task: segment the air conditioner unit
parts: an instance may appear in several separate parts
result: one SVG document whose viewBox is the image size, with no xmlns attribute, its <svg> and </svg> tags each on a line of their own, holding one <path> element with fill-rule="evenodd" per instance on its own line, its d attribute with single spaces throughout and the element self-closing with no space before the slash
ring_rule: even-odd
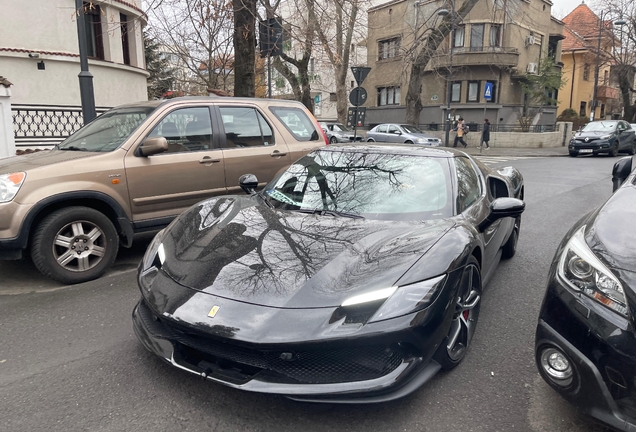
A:
<svg viewBox="0 0 636 432">
<path fill-rule="evenodd" d="M 537 63 L 531 62 L 527 64 L 527 73 L 532 74 L 536 74 L 537 72 Z"/>
<path fill-rule="evenodd" d="M 532 34 L 531 34 L 527 36 L 525 42 L 526 47 L 530 46 L 535 44 L 535 36 Z"/>
</svg>

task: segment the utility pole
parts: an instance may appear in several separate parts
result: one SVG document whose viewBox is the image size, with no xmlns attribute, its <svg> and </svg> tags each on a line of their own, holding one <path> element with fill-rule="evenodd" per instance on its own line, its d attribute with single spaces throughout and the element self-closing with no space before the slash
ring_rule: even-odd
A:
<svg viewBox="0 0 636 432">
<path fill-rule="evenodd" d="M 599 24 L 599 28 L 597 48 L 595 70 L 595 74 L 593 92 L 593 96 L 591 109 L 590 116 L 590 121 L 595 121 L 595 113 L 597 102 L 597 93 L 599 76 L 600 62 L 601 39 L 602 37 L 603 22 L 605 11 L 601 11 L 600 19 Z"/>
<path fill-rule="evenodd" d="M 93 77 L 89 70 L 88 63 L 85 18 L 83 0 L 75 0 L 75 4 L 77 16 L 77 26 L 79 46 L 79 51 L 81 71 L 78 76 L 79 80 L 82 111 L 84 124 L 91 122 L 96 116 L 93 82 Z"/>
</svg>

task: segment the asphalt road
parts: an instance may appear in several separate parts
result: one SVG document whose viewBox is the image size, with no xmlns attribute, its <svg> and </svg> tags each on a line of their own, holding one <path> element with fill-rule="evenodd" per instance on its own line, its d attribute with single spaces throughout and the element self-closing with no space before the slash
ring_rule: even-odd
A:
<svg viewBox="0 0 636 432">
<path fill-rule="evenodd" d="M 490 157 L 484 160 L 491 165 L 515 165 L 522 171 L 526 182 L 526 204 L 517 256 L 501 264 L 485 292 L 474 342 L 464 362 L 451 372 L 438 374 L 430 383 L 405 399 L 378 405 L 339 405 L 298 403 L 280 397 L 246 393 L 207 382 L 163 364 L 140 346 L 132 331 L 130 314 L 138 298 L 134 269 L 149 239 L 142 240 L 134 250 L 122 250 L 114 269 L 97 281 L 65 288 L 42 277 L 29 262 L 0 262 L 0 431 L 171 431 L 390 431 L 600 431 L 605 430 L 567 404 L 540 379 L 533 361 L 534 330 L 544 290 L 547 271 L 558 243 L 572 223 L 611 194 L 611 167 L 617 158 L 529 158 L 510 161 Z"/>
</svg>

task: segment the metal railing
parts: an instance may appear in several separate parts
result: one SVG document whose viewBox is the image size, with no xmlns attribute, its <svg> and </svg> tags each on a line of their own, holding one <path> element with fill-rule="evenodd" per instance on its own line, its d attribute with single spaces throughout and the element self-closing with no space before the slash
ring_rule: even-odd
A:
<svg viewBox="0 0 636 432">
<path fill-rule="evenodd" d="M 49 147 L 59 143 L 84 125 L 81 107 L 77 106 L 43 105 L 12 105 L 11 109 L 16 147 Z M 96 109 L 98 115 L 108 110 L 110 108 L 100 107 Z"/>
</svg>

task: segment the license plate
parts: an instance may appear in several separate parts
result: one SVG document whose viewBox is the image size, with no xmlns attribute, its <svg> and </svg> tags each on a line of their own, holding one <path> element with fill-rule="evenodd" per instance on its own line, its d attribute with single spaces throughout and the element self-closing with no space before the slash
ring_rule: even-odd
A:
<svg viewBox="0 0 636 432">
<path fill-rule="evenodd" d="M 592 153 L 593 151 L 593 149 L 581 149 L 580 148 L 579 153 Z"/>
</svg>

